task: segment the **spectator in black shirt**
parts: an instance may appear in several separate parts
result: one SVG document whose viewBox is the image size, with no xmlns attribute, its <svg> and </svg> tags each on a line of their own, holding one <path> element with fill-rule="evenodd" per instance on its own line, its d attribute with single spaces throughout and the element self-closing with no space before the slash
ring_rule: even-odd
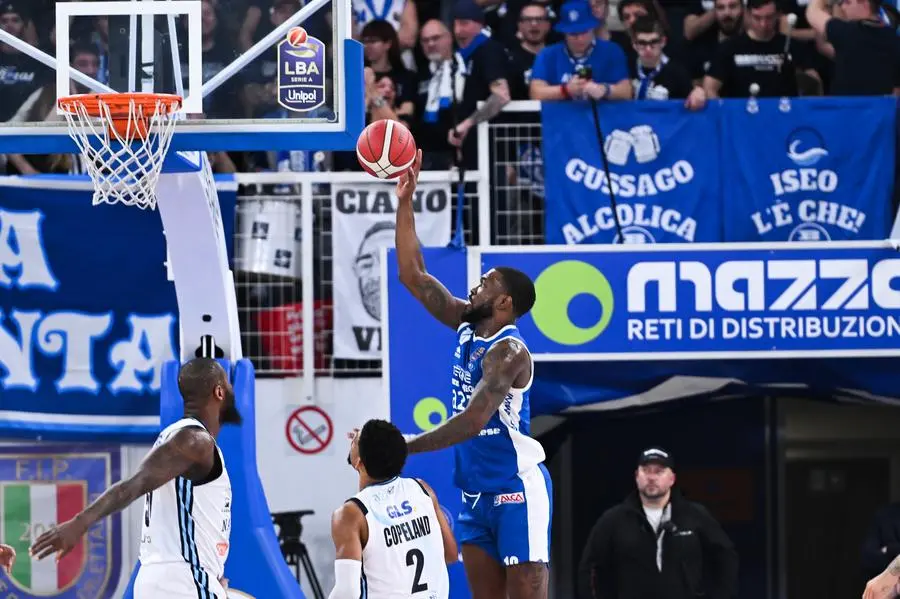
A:
<svg viewBox="0 0 900 599">
<path fill-rule="evenodd" d="M 44 82 L 50 78 L 51 74 L 49 70 L 36 60 L 20 52 L 11 46 L 0 43 L 0 121 L 6 121 L 11 118 L 30 95 L 42 86 Z M 16 3 L 7 1 L 0 4 L 0 28 L 19 39 L 24 39 L 29 19 L 22 6 Z"/>
<path fill-rule="evenodd" d="M 617 13 L 620 21 L 625 29 L 625 31 L 619 32 L 612 32 L 610 39 L 620 45 L 625 53 L 628 64 L 634 63 L 637 59 L 638 55 L 634 48 L 630 31 L 637 18 L 651 16 L 656 20 L 660 20 L 654 5 L 647 0 L 621 0 L 617 6 Z"/>
<path fill-rule="evenodd" d="M 684 18 L 684 36 L 687 43 L 687 63 L 693 78 L 701 80 L 707 72 L 720 43 L 735 36 L 742 31 L 744 15 L 742 0 L 696 0 L 693 12 Z"/>
<path fill-rule="evenodd" d="M 414 75 L 403 65 L 397 32 L 389 22 L 382 20 L 374 20 L 367 23 L 361 31 L 361 40 L 364 46 L 365 65 L 371 68 L 376 75 L 389 77 L 395 87 L 397 112 L 398 116 L 409 118 L 413 113 L 416 94 Z"/>
<path fill-rule="evenodd" d="M 508 54 L 505 48 L 483 31 L 484 19 L 483 11 L 474 0 L 457 0 L 454 10 L 454 34 L 458 47 L 458 53 L 464 61 L 466 75 L 464 92 L 458 116 L 463 117 L 448 134 L 448 140 L 451 145 L 461 148 L 466 166 L 473 169 L 477 163 L 475 138 L 473 134 L 466 143 L 469 131 L 480 122 L 488 121 L 498 114 L 511 99 L 508 79 L 511 68 Z M 478 103 L 484 101 L 480 109 Z"/>
<path fill-rule="evenodd" d="M 661 23 L 653 17 L 647 16 L 636 19 L 631 27 L 631 32 L 634 48 L 639 56 L 637 60 L 629 64 L 629 71 L 633 81 L 636 100 L 654 100 L 685 99 L 687 108 L 694 110 L 702 109 L 706 103 L 706 95 L 702 87 L 694 85 L 688 72 L 682 65 L 666 56 L 663 51 L 667 40 Z"/>
<path fill-rule="evenodd" d="M 759 84 L 759 97 L 775 97 L 794 96 L 798 94 L 796 71 L 803 70 L 811 77 L 819 77 L 810 66 L 810 57 L 800 48 L 793 49 L 786 57 L 784 52 L 786 37 L 776 31 L 779 14 L 774 0 L 750 0 L 748 7 L 747 31 L 721 44 L 717 51 L 703 85 L 708 97 L 749 97 L 751 84 Z"/>
<path fill-rule="evenodd" d="M 885 26 L 878 16 L 879 12 L 877 0 L 845 0 L 839 5 L 845 19 L 834 18 L 828 11 L 824 0 L 810 0 L 806 15 L 810 25 L 823 39 L 819 49 L 834 60 L 835 67 L 830 89 L 830 95 L 888 95 L 897 92 L 900 87 L 900 42 L 895 31 Z"/>
<path fill-rule="evenodd" d="M 522 8 L 526 5 L 534 3 L 540 4 L 546 8 L 551 21 L 555 21 L 557 17 L 554 9 L 558 9 L 562 2 L 561 0 L 478 0 L 478 4 L 485 10 L 485 23 L 490 29 L 493 37 L 505 45 L 510 46 L 515 45 L 517 38 L 517 18 L 521 13 Z M 555 43 L 559 37 L 552 31 L 549 35 L 548 43 Z M 428 2 L 434 0 L 422 0 Z"/>
<path fill-rule="evenodd" d="M 509 47 L 509 51 L 511 63 L 511 79 L 510 83 L 512 100 L 529 100 L 529 89 L 531 78 L 531 71 L 537 54 L 545 47 L 550 29 L 550 21 L 546 5 L 533 3 L 524 6 L 518 18 L 518 43 Z"/>
</svg>

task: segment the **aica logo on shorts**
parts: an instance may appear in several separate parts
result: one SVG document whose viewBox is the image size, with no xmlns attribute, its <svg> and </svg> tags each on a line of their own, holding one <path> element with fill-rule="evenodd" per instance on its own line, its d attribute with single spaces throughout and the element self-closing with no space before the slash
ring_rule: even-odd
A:
<svg viewBox="0 0 900 599">
<path fill-rule="evenodd" d="M 278 103 L 286 109 L 299 112 L 311 111 L 325 103 L 325 44 L 316 38 L 309 35 L 305 41 L 295 46 L 287 39 L 281 41 L 278 46 Z"/>
<path fill-rule="evenodd" d="M 73 550 L 57 562 L 54 555 L 39 561 L 29 555 L 28 548 L 39 536 L 54 526 L 73 517 L 86 507 L 88 501 L 100 495 L 118 476 L 118 453 L 103 451 L 56 453 L 37 446 L 20 447 L 14 451 L 0 453 L 0 502 L 5 532 L 3 541 L 13 546 L 18 556 L 8 577 L 8 596 L 23 599 L 33 599 L 49 597 L 72 598 L 88 597 L 101 599 L 111 597 L 120 576 L 120 516 L 105 518 L 92 526 L 83 539 Z"/>
<path fill-rule="evenodd" d="M 499 494 L 494 497 L 494 507 L 509 504 L 521 504 L 525 502 L 524 493 L 520 492 L 515 493 Z"/>
<path fill-rule="evenodd" d="M 413 512 L 413 508 L 410 502 L 408 500 L 402 502 L 399 506 L 393 505 L 387 505 L 386 512 L 389 518 L 394 519 L 401 518 L 410 514 Z"/>
</svg>

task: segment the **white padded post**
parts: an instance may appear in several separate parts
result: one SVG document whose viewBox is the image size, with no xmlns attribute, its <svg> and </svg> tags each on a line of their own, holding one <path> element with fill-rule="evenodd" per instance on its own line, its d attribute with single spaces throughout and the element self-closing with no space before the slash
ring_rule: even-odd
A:
<svg viewBox="0 0 900 599">
<path fill-rule="evenodd" d="M 203 166 L 199 172 L 162 174 L 157 188 L 158 206 L 167 242 L 169 265 L 173 275 L 178 305 L 181 337 L 180 348 L 182 362 L 192 358 L 204 335 L 212 335 L 216 345 L 224 351 L 224 357 L 232 361 L 242 358 L 242 354 L 236 298 L 232 274 L 229 269 L 222 218 L 214 182 L 206 154 L 201 154 Z"/>
</svg>

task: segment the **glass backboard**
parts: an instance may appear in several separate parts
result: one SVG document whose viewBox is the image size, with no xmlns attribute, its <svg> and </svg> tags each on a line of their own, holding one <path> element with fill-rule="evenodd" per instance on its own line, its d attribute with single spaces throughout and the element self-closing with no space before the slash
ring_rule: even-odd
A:
<svg viewBox="0 0 900 599">
<path fill-rule="evenodd" d="M 40 2 L 4 3 L 0 17 L 0 153 L 38 154 L 76 151 L 55 100 L 76 93 L 109 92 L 154 92 L 182 95 L 184 103 L 172 145 L 173 150 L 332 150 L 353 148 L 364 123 L 362 46 L 351 38 L 351 8 L 346 0 L 274 0 L 233 3 L 226 0 L 115 0 L 80 2 L 57 2 L 41 15 Z M 235 4 L 241 7 L 235 15 L 230 11 Z"/>
</svg>

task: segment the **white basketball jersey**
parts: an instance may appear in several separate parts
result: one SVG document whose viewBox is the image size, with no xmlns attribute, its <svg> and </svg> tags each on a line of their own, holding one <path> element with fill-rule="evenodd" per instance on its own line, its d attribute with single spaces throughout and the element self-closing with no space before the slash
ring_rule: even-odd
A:
<svg viewBox="0 0 900 599">
<path fill-rule="evenodd" d="M 178 477 L 146 495 L 142 528 L 140 559 L 142 565 L 173 563 L 187 563 L 191 568 L 195 580 L 200 586 L 208 585 L 209 578 L 219 579 L 223 576 L 225 563 L 228 556 L 231 525 L 231 486 L 221 451 L 216 447 L 217 460 L 210 475 L 211 480 L 193 482 L 183 477 Z M 178 431 L 186 427 L 204 427 L 197 419 L 185 418 L 169 426 L 160 433 L 154 447 L 161 445 Z"/>
<path fill-rule="evenodd" d="M 356 501 L 365 514 L 368 527 L 368 540 L 362 554 L 363 574 L 363 597 L 370 599 L 446 599 L 449 595 L 449 579 L 444 557 L 442 534 L 431 497 L 415 479 L 397 477 L 388 481 L 367 487 L 358 493 L 351 501 Z"/>
</svg>

